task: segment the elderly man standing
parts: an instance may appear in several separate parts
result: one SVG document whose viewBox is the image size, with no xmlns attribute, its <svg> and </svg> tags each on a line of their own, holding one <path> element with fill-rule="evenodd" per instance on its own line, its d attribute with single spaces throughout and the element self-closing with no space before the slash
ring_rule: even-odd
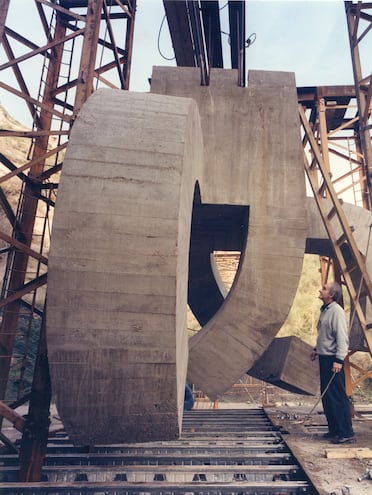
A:
<svg viewBox="0 0 372 495">
<path fill-rule="evenodd" d="M 319 297 L 323 302 L 318 323 L 318 334 L 316 346 L 310 357 L 313 361 L 319 356 L 320 378 L 320 384 L 324 411 L 328 425 L 328 431 L 323 437 L 329 438 L 332 443 L 339 444 L 345 444 L 355 442 L 355 437 L 352 425 L 351 408 L 345 388 L 345 379 L 343 363 L 348 351 L 349 342 L 347 321 L 345 311 L 337 302 L 341 297 L 342 293 L 340 285 L 336 283 L 324 285 L 319 292 Z"/>
</svg>

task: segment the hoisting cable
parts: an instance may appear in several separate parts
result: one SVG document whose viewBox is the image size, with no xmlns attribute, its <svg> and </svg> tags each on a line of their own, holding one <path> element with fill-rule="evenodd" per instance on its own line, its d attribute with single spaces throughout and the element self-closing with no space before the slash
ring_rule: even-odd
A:
<svg viewBox="0 0 372 495">
<path fill-rule="evenodd" d="M 166 18 L 166 14 L 165 14 L 161 22 L 161 24 L 158 32 L 157 43 L 158 52 L 162 58 L 168 61 L 171 61 L 175 59 L 176 58 L 175 55 L 172 57 L 171 58 L 167 57 L 162 53 L 160 45 L 160 39 L 163 26 L 164 22 Z"/>
<path fill-rule="evenodd" d="M 108 29 L 109 16 L 111 11 L 111 4 L 110 7 L 109 13 L 107 16 L 107 6 L 105 1 L 103 6 L 102 4 L 102 8 L 105 13 L 105 7 L 106 9 L 106 21 L 104 34 L 103 41 L 101 48 L 99 63 L 98 67 L 102 66 L 104 51 L 104 49 L 106 42 L 107 37 Z M 98 73 L 96 80 L 95 88 L 97 91 L 100 80 L 99 82 L 99 75 Z M 110 41 L 113 43 L 113 40 Z"/>
</svg>

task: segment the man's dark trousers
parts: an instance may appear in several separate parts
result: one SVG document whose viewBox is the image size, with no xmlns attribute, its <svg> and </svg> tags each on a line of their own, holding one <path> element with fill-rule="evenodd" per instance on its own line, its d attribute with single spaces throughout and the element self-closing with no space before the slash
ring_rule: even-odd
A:
<svg viewBox="0 0 372 495">
<path fill-rule="evenodd" d="M 337 436 L 341 438 L 349 438 L 354 436 L 352 425 L 351 412 L 351 406 L 345 390 L 345 380 L 344 367 L 340 372 L 335 374 L 326 392 L 322 398 L 323 408 L 327 419 L 329 432 L 333 436 Z M 332 369 L 334 360 L 334 356 L 319 355 L 320 377 L 321 395 L 327 387 L 333 375 Z"/>
</svg>

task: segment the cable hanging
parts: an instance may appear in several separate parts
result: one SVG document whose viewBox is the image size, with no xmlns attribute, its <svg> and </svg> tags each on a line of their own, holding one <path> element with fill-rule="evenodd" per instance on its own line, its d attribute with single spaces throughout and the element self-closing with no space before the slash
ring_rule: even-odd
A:
<svg viewBox="0 0 372 495">
<path fill-rule="evenodd" d="M 160 39 L 161 33 L 165 19 L 166 19 L 166 15 L 164 15 L 159 29 L 157 43 L 158 51 L 161 57 L 166 60 L 169 61 L 175 60 L 175 55 L 171 58 L 169 58 L 164 55 L 163 54 L 160 47 Z"/>
</svg>

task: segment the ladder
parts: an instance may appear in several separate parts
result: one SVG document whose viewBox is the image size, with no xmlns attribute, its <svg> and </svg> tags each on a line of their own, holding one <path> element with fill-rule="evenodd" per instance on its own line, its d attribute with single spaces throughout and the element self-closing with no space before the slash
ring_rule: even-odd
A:
<svg viewBox="0 0 372 495">
<path fill-rule="evenodd" d="M 372 304 L 372 283 L 366 269 L 365 260 L 360 253 L 353 235 L 353 229 L 349 224 L 342 206 L 342 201 L 338 198 L 329 173 L 325 166 L 321 152 L 305 113 L 304 107 L 299 105 L 300 119 L 303 131 L 304 165 L 319 211 L 339 265 L 350 299 L 364 335 L 365 341 L 371 355 L 372 355 L 372 322 L 367 322 L 365 313 L 360 303 L 361 287 L 363 287 L 363 293 Z M 346 260 L 346 252 L 345 247 L 349 247 Z M 306 151 L 306 146 L 309 146 L 310 153 Z"/>
</svg>

